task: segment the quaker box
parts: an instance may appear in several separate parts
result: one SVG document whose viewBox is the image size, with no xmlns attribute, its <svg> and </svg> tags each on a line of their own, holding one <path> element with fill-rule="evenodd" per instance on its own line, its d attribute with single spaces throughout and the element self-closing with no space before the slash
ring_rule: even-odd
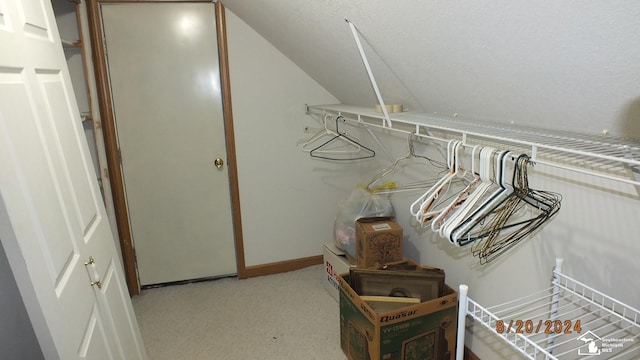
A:
<svg viewBox="0 0 640 360">
<path fill-rule="evenodd" d="M 377 313 L 354 291 L 350 285 L 348 273 L 339 275 L 340 293 L 340 324 L 341 348 L 349 360 L 405 360 L 409 359 L 436 360 L 453 360 L 455 356 L 457 324 L 458 293 L 445 284 L 444 289 L 444 295 L 435 299 L 388 312 Z"/>
<path fill-rule="evenodd" d="M 403 260 L 403 230 L 401 226 L 391 218 L 387 217 L 367 217 L 356 220 L 355 240 L 356 250 L 355 264 L 359 267 L 364 268 L 368 268 L 392 262 Z"/>
<path fill-rule="evenodd" d="M 332 242 L 324 244 L 323 249 L 323 256 L 325 271 L 324 278 L 325 276 L 324 287 L 337 302 L 339 302 L 339 290 L 338 275 L 342 273 L 347 273 L 352 266 L 347 259 L 345 254 Z"/>
</svg>

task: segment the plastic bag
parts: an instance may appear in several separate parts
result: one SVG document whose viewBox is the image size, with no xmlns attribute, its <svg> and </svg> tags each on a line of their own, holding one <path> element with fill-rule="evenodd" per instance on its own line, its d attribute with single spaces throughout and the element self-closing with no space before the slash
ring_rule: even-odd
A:
<svg viewBox="0 0 640 360">
<path fill-rule="evenodd" d="M 394 216 L 394 210 L 392 205 L 386 195 L 372 194 L 362 188 L 355 188 L 352 192 L 347 200 L 340 204 L 334 225 L 334 241 L 337 247 L 352 257 L 356 258 L 355 235 L 355 223 L 357 219 L 364 217 Z"/>
</svg>

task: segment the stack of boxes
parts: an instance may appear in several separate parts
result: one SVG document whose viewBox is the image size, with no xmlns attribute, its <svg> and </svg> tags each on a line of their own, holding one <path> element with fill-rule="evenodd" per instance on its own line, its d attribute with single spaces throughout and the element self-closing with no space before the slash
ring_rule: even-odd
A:
<svg viewBox="0 0 640 360">
<path fill-rule="evenodd" d="M 325 284 L 327 290 L 340 304 L 340 324 L 341 348 L 350 360 L 371 359 L 387 360 L 424 359 L 454 359 L 457 327 L 457 292 L 444 283 L 444 274 L 442 270 L 419 266 L 410 260 L 403 260 L 403 228 L 391 218 L 362 218 L 356 221 L 356 255 L 342 253 L 332 242 L 324 246 L 324 257 L 327 280 Z M 358 269 L 365 269 L 368 276 L 379 276 L 380 280 L 368 283 L 384 284 L 383 273 L 389 264 L 394 265 L 396 269 L 406 266 L 411 277 L 418 272 L 438 270 L 442 273 L 442 284 L 439 294 L 433 298 L 419 300 L 415 302 L 408 298 L 396 298 L 397 294 L 391 293 L 384 296 L 373 296 L 360 284 L 354 284 L 351 272 L 358 275 Z M 402 285 L 399 281 L 388 285 L 393 291 L 402 293 Z M 385 291 L 378 288 L 375 295 Z M 382 301 L 382 307 L 374 301 Z"/>
<path fill-rule="evenodd" d="M 339 275 L 345 273 L 349 273 L 350 268 L 356 266 L 350 263 L 345 253 L 338 248 L 333 242 L 324 244 L 323 255 L 325 271 L 326 281 L 324 282 L 325 288 L 334 299 L 339 302 Z"/>
<path fill-rule="evenodd" d="M 359 218 L 355 224 L 355 242 L 356 254 L 350 254 L 342 251 L 332 242 L 325 244 L 323 252 L 326 276 L 325 289 L 339 302 L 339 274 L 348 273 L 352 267 L 369 268 L 393 262 L 403 260 L 403 229 L 393 218 L 385 217 L 376 217 L 374 218 Z"/>
</svg>

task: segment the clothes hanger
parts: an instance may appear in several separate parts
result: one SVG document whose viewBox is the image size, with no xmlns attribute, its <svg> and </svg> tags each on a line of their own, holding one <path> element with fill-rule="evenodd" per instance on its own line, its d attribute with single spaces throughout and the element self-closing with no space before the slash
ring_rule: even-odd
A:
<svg viewBox="0 0 640 360">
<path fill-rule="evenodd" d="M 328 127 L 328 119 L 330 119 L 332 115 L 327 113 L 323 118 L 323 128 L 315 134 L 310 138 L 305 140 L 301 143 L 301 149 L 304 151 L 309 152 L 313 150 L 317 147 L 318 140 L 328 136 L 331 140 L 340 134 L 338 132 L 333 130 Z M 342 153 L 340 154 L 352 153 L 354 154 L 360 152 L 361 148 L 359 144 L 355 143 L 345 142 L 343 146 L 336 148 L 331 149 L 327 148 L 317 151 L 323 153 Z M 357 138 L 355 141 L 357 142 Z"/>
<path fill-rule="evenodd" d="M 492 164 L 492 160 L 495 154 L 496 150 L 489 147 L 480 148 L 479 165 L 479 176 L 481 181 L 471 193 L 466 198 L 464 203 L 458 206 L 451 215 L 444 220 L 438 229 L 438 234 L 442 237 L 449 239 L 448 232 L 449 227 L 453 227 L 457 224 L 474 209 L 474 206 L 482 199 L 483 199 L 488 190 L 495 186 L 493 169 L 491 168 Z"/>
<path fill-rule="evenodd" d="M 521 201 L 521 196 L 525 191 L 527 186 L 522 183 L 522 174 L 526 172 L 526 167 L 524 172 L 522 165 L 523 154 L 517 158 L 514 168 L 511 186 L 513 190 L 508 196 L 499 202 L 495 203 L 492 208 L 488 209 L 485 214 L 469 227 L 461 236 L 469 242 L 473 242 L 480 239 L 491 242 L 501 231 L 510 227 L 505 225 L 507 221 L 514 213 L 518 211 L 523 203 Z M 475 249 L 483 247 L 484 245 L 478 246 L 474 243 Z"/>
<path fill-rule="evenodd" d="M 427 162 L 421 161 L 420 164 L 428 164 L 437 167 L 446 168 L 446 165 L 442 163 L 425 156 L 416 154 L 414 147 L 413 139 L 415 135 L 414 133 L 409 133 L 407 140 L 409 152 L 406 156 L 398 158 L 390 165 L 386 167 L 373 177 L 371 181 L 366 185 L 366 189 L 370 192 L 374 193 L 379 192 L 391 193 L 394 192 L 420 189 L 425 186 L 429 186 L 433 184 L 435 180 L 424 180 L 407 183 L 407 182 L 400 184 L 396 181 L 389 181 L 382 183 L 383 179 L 393 174 L 401 164 L 409 162 L 413 160 L 424 160 Z"/>
<path fill-rule="evenodd" d="M 336 131 L 337 135 L 313 149 L 309 152 L 311 157 L 329 160 L 343 161 L 356 160 L 371 158 L 375 156 L 375 151 L 359 143 L 345 134 L 341 133 L 339 129 L 339 121 L 345 118 L 341 116 L 337 116 L 335 120 L 336 122 Z M 359 151 L 357 153 L 351 152 L 327 152 L 324 150 L 331 149 L 329 145 L 337 142 L 341 142 L 353 145 L 359 147 Z"/>
<path fill-rule="evenodd" d="M 453 172 L 449 173 L 445 178 L 446 180 L 433 192 L 432 201 L 426 202 L 421 206 L 420 218 L 422 226 L 425 226 L 429 223 L 447 207 L 445 206 L 434 206 L 436 200 L 440 198 L 444 199 L 439 204 L 447 203 L 450 199 L 442 198 L 444 194 L 448 193 L 452 183 L 457 177 L 463 179 L 473 172 L 463 168 L 461 162 L 460 149 L 464 146 L 459 142 L 457 142 L 453 150 Z M 465 194 L 463 192 L 462 196 L 466 198 Z M 468 180 L 472 182 L 473 178 Z"/>
<path fill-rule="evenodd" d="M 480 263 L 485 264 L 493 260 L 517 244 L 537 231 L 559 211 L 560 207 L 560 200 L 553 211 L 543 211 L 536 217 L 530 221 L 527 225 L 520 228 L 516 231 L 506 236 L 502 236 L 490 242 L 490 243 L 483 247 L 482 252 L 475 256 L 480 256 Z"/>
<path fill-rule="evenodd" d="M 449 172 L 439 180 L 430 188 L 411 204 L 410 208 L 410 212 L 416 219 L 419 223 L 423 224 L 423 214 L 429 210 L 444 188 L 452 178 L 456 170 L 455 155 L 455 151 L 460 142 L 454 140 L 450 140 L 447 145 L 447 165 Z"/>
<path fill-rule="evenodd" d="M 490 195 L 484 198 L 474 210 L 454 227 L 449 228 L 448 237 L 453 243 L 459 246 L 469 245 L 473 240 L 461 235 L 468 234 L 468 229 L 479 221 L 485 221 L 480 219 L 486 219 L 486 216 L 492 215 L 497 205 L 501 203 L 513 192 L 513 188 L 510 184 L 506 182 L 507 172 L 506 163 L 507 159 L 512 158 L 510 151 L 502 151 L 498 156 L 494 165 L 497 169 L 498 176 L 494 180 L 497 185 L 496 190 L 489 193 Z"/>
<path fill-rule="evenodd" d="M 477 206 L 472 208 L 468 215 L 461 217 L 457 217 L 455 221 L 444 226 L 444 234 L 454 245 L 463 246 L 470 243 L 469 239 L 464 238 L 461 234 L 466 234 L 468 229 L 480 218 L 494 210 L 494 205 L 500 203 L 513 192 L 513 188 L 505 182 L 506 166 L 506 161 L 510 156 L 511 151 L 503 151 L 496 157 L 495 165 L 498 175 L 494 181 L 498 186 L 496 190 L 492 192 L 488 198 L 484 197 L 482 202 Z"/>
<path fill-rule="evenodd" d="M 472 248 L 472 253 L 480 258 L 481 264 L 485 264 L 493 260 L 540 228 L 543 224 L 550 220 L 560 209 L 562 196 L 556 193 L 532 189 L 529 187 L 527 170 L 530 163 L 529 158 L 526 154 L 522 154 L 517 159 L 512 183 L 515 190 L 504 204 L 499 214 L 482 227 L 479 235 L 471 235 L 477 239 Z M 522 220 L 518 219 L 514 222 L 508 222 L 524 207 L 529 208 L 533 214 L 538 215 Z"/>
<path fill-rule="evenodd" d="M 472 191 L 481 181 L 479 168 L 476 172 L 475 162 L 477 149 L 482 149 L 482 147 L 478 145 L 473 147 L 471 158 L 471 173 L 474 179 L 444 208 L 431 222 L 431 230 L 438 233 L 447 216 L 451 214 L 454 209 L 466 201 Z"/>
<path fill-rule="evenodd" d="M 445 180 L 446 176 L 445 175 L 424 193 L 419 197 L 411 204 L 409 208 L 410 214 L 416 218 L 420 223 L 419 213 L 420 215 L 420 209 L 423 203 L 438 186 Z M 451 171 L 453 171 L 452 166 L 453 168 L 452 157 L 452 152 L 451 148 L 455 141 L 456 140 L 450 140 L 447 144 L 447 168 Z"/>
</svg>

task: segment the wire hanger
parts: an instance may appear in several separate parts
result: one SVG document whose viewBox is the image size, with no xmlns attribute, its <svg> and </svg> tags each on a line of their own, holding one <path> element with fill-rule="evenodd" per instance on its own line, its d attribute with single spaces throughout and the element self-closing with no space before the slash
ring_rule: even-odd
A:
<svg viewBox="0 0 640 360">
<path fill-rule="evenodd" d="M 480 258 L 480 263 L 485 264 L 493 260 L 521 241 L 535 232 L 560 211 L 562 196 L 554 192 L 531 189 L 528 184 L 528 178 L 527 169 L 530 163 L 529 158 L 525 153 L 518 157 L 512 183 L 515 190 L 502 207 L 499 216 L 495 216 L 480 230 L 485 232 L 476 236 L 481 239 L 475 243 L 472 249 L 472 253 Z M 534 216 L 522 220 L 522 215 L 518 216 L 519 213 L 532 213 Z M 522 211 L 523 208 L 529 208 L 529 212 Z"/>
<path fill-rule="evenodd" d="M 441 227 L 439 233 L 453 244 L 460 246 L 466 245 L 467 243 L 458 239 L 457 235 L 461 228 L 466 229 L 468 223 L 476 219 L 492 204 L 503 196 L 509 193 L 511 189 L 507 187 L 504 181 L 505 171 L 505 162 L 509 151 L 504 151 L 497 153 L 494 149 L 488 148 L 485 152 L 481 151 L 481 164 L 484 168 L 483 181 L 471 195 Z"/>
<path fill-rule="evenodd" d="M 343 161 L 356 160 L 371 158 L 375 156 L 375 151 L 359 143 L 345 134 L 341 133 L 339 127 L 339 121 L 344 120 L 344 116 L 337 116 L 335 120 L 336 122 L 336 131 L 337 135 L 313 149 L 309 152 L 311 157 L 329 160 Z M 332 151 L 330 145 L 333 145 L 337 142 L 342 143 L 341 146 L 346 144 L 358 147 L 358 152 L 348 152 Z"/>
<path fill-rule="evenodd" d="M 331 139 L 338 136 L 338 132 L 331 129 L 327 126 L 328 119 L 330 119 L 332 115 L 330 114 L 326 114 L 323 118 L 323 128 L 308 139 L 299 142 L 303 151 L 310 152 L 316 148 L 319 140 L 327 136 Z M 345 146 L 335 147 L 331 149 L 327 149 L 319 150 L 319 152 L 325 153 L 329 153 L 354 154 L 359 152 L 361 148 L 360 144 L 356 144 L 345 142 L 344 145 Z"/>
<path fill-rule="evenodd" d="M 435 167 L 446 168 L 445 164 L 442 163 L 425 156 L 416 154 L 414 147 L 413 139 L 416 135 L 413 133 L 409 133 L 407 140 L 409 152 L 406 156 L 398 158 L 391 164 L 383 169 L 377 174 L 372 179 L 367 185 L 366 188 L 371 193 L 380 192 L 390 193 L 394 192 L 421 189 L 427 186 L 431 186 L 435 180 L 422 180 L 408 183 L 408 182 L 400 184 L 395 180 L 384 182 L 382 182 L 383 179 L 393 174 L 401 164 L 406 163 L 413 164 L 412 160 L 424 160 L 427 162 L 419 162 L 422 164 L 429 164 Z"/>
<path fill-rule="evenodd" d="M 457 229 L 456 237 L 464 239 L 468 244 L 482 239 L 493 238 L 502 230 L 512 226 L 505 226 L 507 219 L 519 209 L 519 205 L 522 194 L 527 191 L 521 181 L 523 173 L 526 177 L 526 167 L 523 171 L 522 163 L 522 159 L 527 155 L 523 154 L 516 159 L 513 172 L 512 180 L 507 195 L 501 198 L 497 198 L 492 201 L 487 203 L 479 215 L 467 222 L 465 227 Z M 507 184 L 501 183 L 501 187 L 505 188 Z M 501 182 L 505 181 L 503 175 Z"/>
</svg>

